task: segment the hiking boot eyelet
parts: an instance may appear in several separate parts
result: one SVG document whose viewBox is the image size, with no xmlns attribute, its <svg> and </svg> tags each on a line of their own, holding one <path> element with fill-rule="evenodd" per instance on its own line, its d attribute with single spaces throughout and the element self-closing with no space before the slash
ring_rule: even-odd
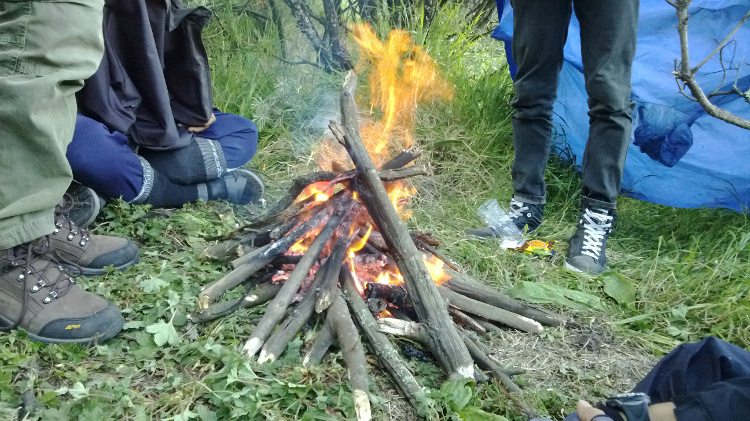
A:
<svg viewBox="0 0 750 421">
<path fill-rule="evenodd" d="M 80 246 L 83 247 L 87 244 L 86 240 L 81 240 L 79 243 Z"/>
<path fill-rule="evenodd" d="M 46 286 L 46 282 L 43 281 L 45 280 L 40 280 L 30 289 L 32 293 L 35 293 L 39 291 L 42 287 Z"/>
<path fill-rule="evenodd" d="M 22 281 L 26 278 L 25 277 L 24 273 L 20 273 L 17 277 L 17 281 L 21 282 Z"/>
<path fill-rule="evenodd" d="M 68 241 L 72 241 L 74 239 L 75 235 L 72 231 L 68 234 L 67 239 Z"/>
<path fill-rule="evenodd" d="M 48 296 L 44 298 L 43 302 L 46 304 L 48 304 L 54 299 L 58 297 L 58 293 L 55 291 L 51 291 L 48 295 Z"/>
<path fill-rule="evenodd" d="M 63 228 L 61 227 L 63 226 L 61 222 L 56 222 L 55 225 L 55 227 L 59 228 Z"/>
<path fill-rule="evenodd" d="M 53 235 L 57 235 L 59 232 L 59 228 L 55 228 L 53 232 Z"/>
<path fill-rule="evenodd" d="M 58 265 L 58 270 L 62 272 L 63 270 L 64 272 L 64 267 L 60 265 L 59 267 Z"/>
</svg>

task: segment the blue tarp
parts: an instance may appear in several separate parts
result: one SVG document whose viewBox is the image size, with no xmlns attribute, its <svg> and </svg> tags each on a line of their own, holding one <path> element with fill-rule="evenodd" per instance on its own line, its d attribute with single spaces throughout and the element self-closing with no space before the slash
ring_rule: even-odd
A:
<svg viewBox="0 0 750 421">
<path fill-rule="evenodd" d="M 632 73 L 633 97 L 637 104 L 634 114 L 633 131 L 623 178 L 622 193 L 636 198 L 668 206 L 729 208 L 739 211 L 750 206 L 750 131 L 728 124 L 706 114 L 699 104 L 686 98 L 680 93 L 673 74 L 675 62 L 680 56 L 679 39 L 675 9 L 664 0 L 641 0 L 637 51 Z M 554 111 L 554 122 L 559 139 L 565 140 L 580 166 L 588 133 L 587 98 L 582 70 L 578 21 L 574 16 L 571 21 Z M 750 9 L 750 0 L 694 0 L 690 7 L 689 34 L 691 65 L 695 65 L 709 55 Z M 734 36 L 735 41 L 724 49 L 723 62 L 728 71 L 723 73 L 718 54 L 703 67 L 697 78 L 704 91 L 729 90 L 734 83 L 743 91 L 750 89 L 750 22 L 746 22 Z M 508 53 L 512 31 L 512 10 L 508 0 L 497 0 L 500 22 L 492 36 L 505 42 Z M 745 119 L 750 119 L 750 105 L 737 95 L 715 97 L 715 104 Z M 515 65 L 509 59 L 513 76 Z"/>
</svg>

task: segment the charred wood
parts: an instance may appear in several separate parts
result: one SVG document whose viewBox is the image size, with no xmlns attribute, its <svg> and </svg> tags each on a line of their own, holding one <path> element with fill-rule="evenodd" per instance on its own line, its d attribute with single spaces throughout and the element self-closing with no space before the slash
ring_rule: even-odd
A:
<svg viewBox="0 0 750 421">
<path fill-rule="evenodd" d="M 326 222 L 331 216 L 326 212 L 320 212 L 294 229 L 286 236 L 275 242 L 263 247 L 261 252 L 252 260 L 229 273 L 219 280 L 206 287 L 201 293 L 198 300 L 198 312 L 205 310 L 211 302 L 215 301 L 227 290 L 235 287 L 243 282 L 250 276 L 269 263 L 275 258 L 287 251 L 295 242 L 310 230 Z"/>
<path fill-rule="evenodd" d="M 319 257 L 320 253 L 339 224 L 341 218 L 338 214 L 331 217 L 310 246 L 301 260 L 284 284 L 279 292 L 269 305 L 263 317 L 258 323 L 243 348 L 243 353 L 250 358 L 257 353 L 274 328 L 281 320 L 295 295 L 315 262 Z"/>
</svg>

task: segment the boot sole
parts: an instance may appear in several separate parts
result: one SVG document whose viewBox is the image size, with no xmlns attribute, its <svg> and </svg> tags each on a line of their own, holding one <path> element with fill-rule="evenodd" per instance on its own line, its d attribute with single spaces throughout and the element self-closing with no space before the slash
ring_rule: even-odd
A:
<svg viewBox="0 0 750 421">
<path fill-rule="evenodd" d="M 107 273 L 107 268 L 93 268 L 83 267 L 79 268 L 71 265 L 67 265 L 63 265 L 70 274 L 76 276 L 95 276 L 102 275 Z M 113 266 L 115 270 L 122 271 L 129 267 L 134 265 L 139 262 L 140 254 L 135 259 L 122 265 L 118 266 Z"/>
<path fill-rule="evenodd" d="M 124 323 L 124 318 L 121 317 L 118 322 L 105 331 L 88 338 L 68 339 L 50 338 L 37 335 L 20 328 L 17 329 L 26 331 L 30 340 L 47 344 L 53 344 L 76 343 L 87 346 L 99 344 L 113 337 L 122 330 Z M 0 323 L 4 326 L 9 326 L 14 323 L 0 315 Z"/>
</svg>

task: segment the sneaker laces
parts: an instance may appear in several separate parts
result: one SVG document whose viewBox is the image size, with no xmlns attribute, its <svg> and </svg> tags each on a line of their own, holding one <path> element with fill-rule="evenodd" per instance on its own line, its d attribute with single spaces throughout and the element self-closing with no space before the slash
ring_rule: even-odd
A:
<svg viewBox="0 0 750 421">
<path fill-rule="evenodd" d="M 591 208 L 586 208 L 583 217 L 583 227 L 584 233 L 583 244 L 581 254 L 589 256 L 598 261 L 600 255 L 605 237 L 608 233 L 612 226 L 613 216 L 608 214 L 607 210 L 595 210 Z"/>
<path fill-rule="evenodd" d="M 21 312 L 17 320 L 8 327 L 0 327 L 0 330 L 11 330 L 18 326 L 24 319 L 28 306 L 29 291 L 35 293 L 46 287 L 49 291 L 47 297 L 44 298 L 43 303 L 48 304 L 54 300 L 65 295 L 75 282 L 75 276 L 68 273 L 60 263 L 61 260 L 77 266 L 60 258 L 50 247 L 48 236 L 44 236 L 39 240 L 27 243 L 6 250 L 6 267 L 11 269 L 23 265 L 23 269 L 17 278 L 24 283 L 24 291 Z M 55 265 L 59 273 L 54 282 L 46 276 L 46 271 Z M 35 285 L 29 287 L 28 283 L 31 275 L 35 275 L 38 279 Z M 43 262 L 47 262 L 41 267 L 36 267 Z"/>
<path fill-rule="evenodd" d="M 524 211 L 529 210 L 529 207 L 523 202 L 511 198 L 510 206 L 510 210 L 509 215 L 511 219 L 516 219 L 522 217 Z"/>
</svg>

